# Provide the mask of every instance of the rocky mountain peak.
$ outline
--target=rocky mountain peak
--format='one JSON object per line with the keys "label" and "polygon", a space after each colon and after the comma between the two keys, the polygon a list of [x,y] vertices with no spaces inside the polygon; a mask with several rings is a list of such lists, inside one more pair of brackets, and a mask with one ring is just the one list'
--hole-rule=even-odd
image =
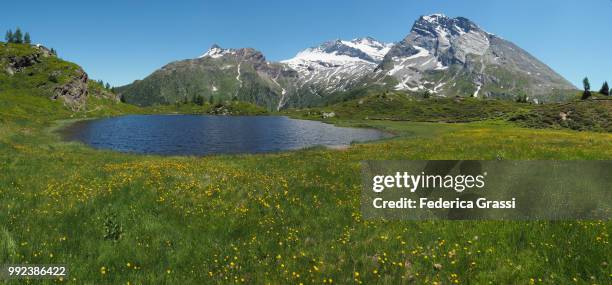
{"label": "rocky mountain peak", "polygon": [[[414,24],[410,33],[404,40],[395,45],[387,55],[387,61],[393,58],[404,58],[417,57],[425,60],[429,63],[421,65],[427,69],[440,68],[454,64],[462,64],[466,62],[466,58],[469,54],[480,55],[484,54],[490,47],[490,39],[491,35],[480,28],[473,22],[466,18],[460,17],[452,18],[442,14],[431,14],[433,15],[421,16]],[[429,56],[434,57],[436,60],[429,61]]]}
{"label": "rocky mountain peak", "polygon": [[[421,91],[425,90],[445,96],[460,94],[470,94],[474,97],[483,96],[497,96],[502,97],[523,92],[537,95],[549,94],[556,89],[569,89],[573,88],[567,81],[525,51],[510,43],[485,31],[469,19],[461,17],[452,18],[439,13],[420,17],[414,24],[410,33],[390,50],[377,71],[385,71],[385,75],[394,77],[399,83],[394,87],[399,90]],[[460,78],[468,83],[458,90],[456,81]]]}
{"label": "rocky mountain peak", "polygon": [[411,31],[413,33],[425,37],[439,37],[460,36],[467,33],[474,32],[485,32],[477,26],[475,23],[468,19],[463,17],[451,18],[442,14],[431,14],[433,15],[422,16],[415,22]]}
{"label": "rocky mountain peak", "polygon": [[213,58],[215,59],[227,56],[233,56],[239,58],[240,60],[244,60],[260,62],[265,62],[266,60],[263,54],[259,51],[252,48],[227,49],[223,48],[216,44],[213,44],[208,51],[198,58]]}
{"label": "rocky mountain peak", "polygon": [[365,46],[367,46],[380,50],[387,48],[393,44],[389,43],[385,43],[380,41],[372,37],[368,36],[366,37],[356,38],[350,41],[352,43],[356,45]]}
{"label": "rocky mountain peak", "polygon": [[219,46],[220,45],[214,44],[203,54],[199,58],[209,57],[214,58],[218,58],[223,56],[227,54],[232,54],[234,50],[228,49],[224,49]]}

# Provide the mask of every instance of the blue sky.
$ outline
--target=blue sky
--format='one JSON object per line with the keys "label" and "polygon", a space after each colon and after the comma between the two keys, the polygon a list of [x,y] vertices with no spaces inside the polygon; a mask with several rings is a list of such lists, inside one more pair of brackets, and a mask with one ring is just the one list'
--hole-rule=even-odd
{"label": "blue sky", "polygon": [[510,1],[472,0],[335,0],[293,1],[289,0],[245,1],[232,0],[200,1],[191,0],[175,1],[82,1],[7,1],[1,5],[0,31],[18,26],[32,34],[33,41],[56,49],[61,57],[82,65],[92,78],[107,81],[116,87],[144,77],[170,61],[196,57],[205,52],[214,42],[224,47],[252,47],[262,51],[269,60],[280,60],[292,57],[300,50],[324,41],[340,38],[345,39],[367,36],[390,42],[399,41],[409,33],[413,23],[420,15],[436,13],[470,18],[486,30],[518,44],[578,86],[584,76],[589,76],[594,89],[598,89],[604,80],[612,81],[612,0],[514,0]]}

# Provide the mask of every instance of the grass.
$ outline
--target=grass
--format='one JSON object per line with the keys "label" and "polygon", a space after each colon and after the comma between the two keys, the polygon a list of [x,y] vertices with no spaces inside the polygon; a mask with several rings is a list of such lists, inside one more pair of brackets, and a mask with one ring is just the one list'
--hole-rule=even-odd
{"label": "grass", "polygon": [[[582,131],[587,130],[605,132],[612,132],[612,100],[607,96],[600,96],[599,100],[579,100],[569,103],[547,104],[539,106],[528,113],[517,115],[510,119],[522,125],[535,128],[565,128]],[[565,119],[560,118],[563,115]]]}
{"label": "grass", "polygon": [[[373,143],[359,144],[342,151],[319,148],[274,154],[195,157],[167,157],[134,155],[95,150],[80,144],[64,142],[51,130],[57,127],[56,120],[130,113],[170,111],[169,107],[144,109],[94,98],[86,111],[74,114],[63,109],[60,103],[29,95],[0,93],[0,206],[0,263],[68,264],[71,274],[63,283],[88,284],[294,283],[433,284],[473,283],[478,284],[607,284],[611,277],[610,221],[526,222],[384,222],[363,220],[360,213],[360,161],[394,159],[531,159],[549,160],[612,159],[612,134],[563,130],[543,130],[522,128],[499,119],[467,123],[422,123],[382,120],[365,120],[356,115],[334,119],[339,124],[380,128],[396,133],[395,138]],[[35,283],[58,283],[48,280]]]}
{"label": "grass", "polygon": [[508,118],[515,114],[525,113],[532,109],[534,105],[526,104],[519,104],[510,101],[496,100],[485,100],[474,98],[420,98],[413,96],[409,96],[401,92],[387,91],[321,108],[305,109],[291,112],[290,114],[304,118],[320,119],[323,112],[334,112],[337,118],[341,120],[351,119],[372,120],[424,121],[433,122],[464,122],[479,121],[489,119],[501,119]]}

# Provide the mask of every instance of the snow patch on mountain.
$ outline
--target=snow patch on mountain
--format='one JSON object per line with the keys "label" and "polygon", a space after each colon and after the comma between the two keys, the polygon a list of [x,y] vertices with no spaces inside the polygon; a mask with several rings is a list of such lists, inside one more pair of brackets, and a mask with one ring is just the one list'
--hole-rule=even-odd
{"label": "snow patch on mountain", "polygon": [[280,62],[290,64],[298,64],[308,62],[323,62],[337,64],[356,62],[367,62],[376,63],[380,62],[391,48],[394,44],[384,43],[380,42],[370,37],[354,39],[350,41],[340,40],[326,42],[316,47],[309,48],[300,52],[293,58]]}
{"label": "snow patch on mountain", "polygon": [[293,64],[307,64],[312,62],[315,63],[345,64],[356,62],[368,62],[360,58],[348,56],[349,55],[338,54],[335,52],[329,53],[322,50],[318,48],[310,48],[305,50],[298,53],[294,58],[287,60],[282,61],[282,63]]}
{"label": "snow patch on mountain", "polygon": [[382,43],[370,37],[362,38],[355,39],[351,41],[340,41],[344,44],[348,46],[362,51],[368,55],[376,61],[382,61],[385,55],[386,55],[393,45],[394,44],[388,43]]}
{"label": "snow patch on mountain", "polygon": [[215,44],[209,49],[209,50],[200,56],[198,57],[201,58],[209,57],[212,58],[218,58],[222,57],[226,55],[235,55],[236,51],[232,49],[224,49]]}
{"label": "snow patch on mountain", "polygon": [[387,52],[392,48],[393,44],[383,43],[370,37],[353,39],[352,41],[340,40],[326,42],[316,47],[309,48],[300,52],[293,58],[281,62],[287,65],[298,72],[299,82],[299,87],[312,86],[325,92],[342,91],[354,86],[360,80],[371,73],[383,59]]}

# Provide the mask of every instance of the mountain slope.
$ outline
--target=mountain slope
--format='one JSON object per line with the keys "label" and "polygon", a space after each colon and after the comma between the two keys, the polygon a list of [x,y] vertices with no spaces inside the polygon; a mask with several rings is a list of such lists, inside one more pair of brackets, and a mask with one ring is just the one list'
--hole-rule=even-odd
{"label": "mountain slope", "polygon": [[207,52],[198,58],[179,61],[168,64],[142,80],[120,88],[119,91],[127,103],[143,106],[191,101],[196,96],[202,96],[209,100],[219,101],[236,99],[253,103],[272,109],[276,109],[283,105],[284,95],[288,92],[285,88],[287,80],[298,75],[294,71],[279,64],[267,62],[262,53],[251,48],[235,49],[224,49],[214,44]]}
{"label": "mountain slope", "polygon": [[547,66],[514,44],[483,30],[470,20],[461,17],[453,18],[438,14],[421,17],[416,21],[409,35],[390,50],[377,70],[377,77],[392,76],[397,82],[393,89],[399,90],[420,91],[427,90],[440,96],[507,97],[512,98],[518,95],[525,94],[537,100],[555,100],[549,96],[558,90],[576,89],[574,86]]}
{"label": "mountain slope", "polygon": [[334,101],[336,97],[343,97],[343,93],[362,87],[371,75],[373,70],[381,63],[385,55],[390,49],[393,44],[383,43],[370,37],[352,39],[351,41],[337,40],[325,42],[318,46],[305,49],[292,58],[280,62],[297,71],[298,76],[291,81],[294,92],[289,94],[285,107],[299,107],[319,105],[323,105]]}
{"label": "mountain slope", "polygon": [[350,41],[337,40],[324,43],[317,47],[309,48],[300,52],[293,58],[281,62],[287,65],[298,72],[299,78],[297,85],[298,88],[311,88],[320,92],[325,93],[340,91],[344,91],[352,87],[360,81],[364,77],[369,75],[380,63],[392,45],[383,43],[369,37],[367,38],[361,38]]}

